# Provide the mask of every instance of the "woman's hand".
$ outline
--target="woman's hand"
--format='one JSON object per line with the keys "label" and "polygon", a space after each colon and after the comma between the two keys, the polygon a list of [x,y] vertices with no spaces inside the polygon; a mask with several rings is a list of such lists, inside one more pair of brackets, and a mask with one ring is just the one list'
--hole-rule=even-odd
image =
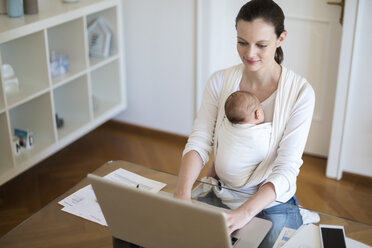
{"label": "woman's hand", "polygon": [[247,224],[253,217],[270,204],[276,199],[276,195],[274,185],[270,182],[263,185],[254,195],[238,208],[234,210],[230,211],[226,211],[227,222],[229,231],[231,233]]}
{"label": "woman's hand", "polygon": [[254,216],[251,216],[247,211],[242,208],[237,208],[237,209],[229,211],[225,211],[229,233],[230,234],[236,230],[240,229],[246,225]]}
{"label": "woman's hand", "polygon": [[174,198],[188,202],[191,202],[191,196],[190,194],[186,194],[175,191],[173,195]]}

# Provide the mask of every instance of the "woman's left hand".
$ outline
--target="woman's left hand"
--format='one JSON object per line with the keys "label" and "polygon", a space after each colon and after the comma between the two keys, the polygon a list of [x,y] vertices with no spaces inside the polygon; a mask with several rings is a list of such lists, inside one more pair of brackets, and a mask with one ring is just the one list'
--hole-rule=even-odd
{"label": "woman's left hand", "polygon": [[246,225],[253,217],[247,211],[242,208],[237,208],[237,209],[229,211],[225,211],[229,233],[230,234],[235,231],[235,230],[240,229]]}

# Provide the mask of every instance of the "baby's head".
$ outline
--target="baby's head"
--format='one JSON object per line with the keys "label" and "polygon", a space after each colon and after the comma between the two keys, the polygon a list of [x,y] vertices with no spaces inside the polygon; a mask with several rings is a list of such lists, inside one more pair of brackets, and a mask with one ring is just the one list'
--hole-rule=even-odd
{"label": "baby's head", "polygon": [[264,119],[264,113],[260,102],[256,96],[247,91],[236,91],[230,95],[227,99],[225,103],[225,113],[228,119],[231,123],[238,124],[243,124],[247,123],[254,124],[258,124],[263,123]]}

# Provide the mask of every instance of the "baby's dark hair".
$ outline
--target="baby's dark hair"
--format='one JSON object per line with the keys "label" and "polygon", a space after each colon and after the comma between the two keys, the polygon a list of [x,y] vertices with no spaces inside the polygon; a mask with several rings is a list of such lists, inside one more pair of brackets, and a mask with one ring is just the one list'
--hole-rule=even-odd
{"label": "baby's dark hair", "polygon": [[227,99],[224,107],[226,116],[231,123],[237,124],[243,122],[246,118],[250,114],[256,109],[259,107],[260,103],[256,96],[251,93],[247,91],[237,91],[233,93],[227,98]]}

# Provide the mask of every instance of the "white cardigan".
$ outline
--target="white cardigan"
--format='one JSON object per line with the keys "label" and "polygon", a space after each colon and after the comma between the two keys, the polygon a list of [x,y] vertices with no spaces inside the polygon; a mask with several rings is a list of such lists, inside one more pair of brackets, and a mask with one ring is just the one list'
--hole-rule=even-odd
{"label": "white cardigan", "polygon": [[[269,182],[273,183],[278,201],[285,202],[293,196],[296,190],[296,178],[299,172],[299,169],[302,164],[302,156],[311,123],[315,101],[315,97],[313,89],[307,81],[293,72],[282,66],[282,72],[278,87],[277,94],[275,101],[275,109],[273,119],[273,132],[271,142],[271,149],[267,158],[260,164],[244,186],[235,189],[253,194],[258,190],[259,186],[263,183]],[[227,69],[216,72],[210,77],[203,95],[202,103],[187,144],[183,153],[184,154],[192,150],[197,151],[203,160],[203,165],[207,162],[215,144],[215,140],[224,115],[224,110],[223,105],[227,97],[239,87],[244,66],[241,64]],[[219,195],[224,203],[234,209],[246,201],[247,196],[234,191],[228,191]],[[225,194],[231,192],[231,195]]]}

